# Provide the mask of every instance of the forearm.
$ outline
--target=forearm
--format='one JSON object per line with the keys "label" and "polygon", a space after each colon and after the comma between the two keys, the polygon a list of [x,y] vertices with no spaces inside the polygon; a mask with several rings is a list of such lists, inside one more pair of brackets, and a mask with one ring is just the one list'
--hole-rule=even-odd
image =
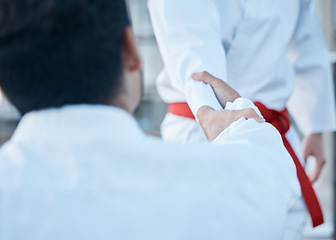
{"label": "forearm", "polygon": [[149,0],[149,8],[155,34],[166,69],[173,87],[184,95],[195,117],[197,117],[197,110],[203,106],[209,106],[218,110],[222,108],[210,87],[203,83],[194,82],[191,78],[191,74],[196,72],[207,71],[216,76],[224,80],[226,79],[226,61],[225,52],[221,42],[220,23],[218,12],[213,1],[202,1],[186,0],[182,1],[174,0]]}

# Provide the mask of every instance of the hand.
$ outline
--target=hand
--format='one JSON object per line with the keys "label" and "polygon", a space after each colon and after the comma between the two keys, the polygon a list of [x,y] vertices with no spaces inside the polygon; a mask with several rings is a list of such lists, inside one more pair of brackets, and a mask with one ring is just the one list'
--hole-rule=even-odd
{"label": "hand", "polygon": [[314,170],[309,174],[309,178],[311,182],[315,182],[318,178],[319,177],[323,167],[325,164],[325,159],[323,151],[322,136],[322,134],[310,134],[304,138],[302,143],[303,145],[303,151],[305,162],[309,156],[314,156],[316,160],[316,164]]}
{"label": "hand", "polygon": [[[258,115],[253,109],[233,110],[223,110],[217,111],[208,106],[203,106],[198,110],[197,115],[198,120],[206,136],[209,141],[213,141],[224,129],[228,127],[234,122],[238,120],[243,117],[247,119],[251,118],[261,123],[266,121]],[[241,96],[237,92],[221,79],[216,78],[207,72],[202,72],[200,73],[196,73],[192,75],[192,78],[197,81],[201,81],[210,85],[212,88],[218,100],[224,109],[227,102],[232,102]]]}
{"label": "hand", "polygon": [[238,120],[243,117],[247,119],[251,118],[261,123],[266,121],[258,115],[253,109],[233,110],[221,110],[217,111],[208,106],[203,106],[198,110],[197,114],[198,120],[206,136],[209,141],[213,141],[224,129],[228,127],[234,122]]}
{"label": "hand", "polygon": [[224,109],[227,102],[232,102],[236,99],[240,97],[240,95],[232,88],[226,83],[224,81],[213,76],[207,72],[202,72],[200,73],[196,73],[192,74],[192,78],[197,81],[200,81],[209,84],[212,88],[219,102],[222,106]]}

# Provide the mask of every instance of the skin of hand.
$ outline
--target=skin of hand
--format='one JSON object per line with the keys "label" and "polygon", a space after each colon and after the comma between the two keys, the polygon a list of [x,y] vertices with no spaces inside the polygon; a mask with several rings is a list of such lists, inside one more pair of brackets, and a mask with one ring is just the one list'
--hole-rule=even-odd
{"label": "skin of hand", "polygon": [[[217,111],[208,106],[202,106],[197,113],[197,117],[200,124],[206,136],[209,141],[213,141],[224,129],[228,127],[234,122],[242,118],[249,119],[251,118],[262,124],[265,120],[258,115],[253,109],[233,110],[219,110]],[[192,77],[194,80],[203,82],[209,84],[212,88],[218,100],[223,107],[224,108],[227,102],[232,102],[241,96],[238,93],[226,83],[220,79],[216,78],[210,74],[206,72],[202,72],[193,74]]]}
{"label": "skin of hand", "polygon": [[213,141],[219,134],[233,123],[241,118],[250,119],[250,118],[255,119],[257,122],[262,123],[266,121],[258,115],[252,108],[240,110],[215,110],[208,106],[203,106],[197,111],[198,120],[206,136],[209,141]]}
{"label": "skin of hand", "polygon": [[220,79],[213,76],[207,72],[204,71],[204,72],[192,74],[192,78],[197,81],[203,82],[209,84],[212,88],[219,102],[222,106],[224,108],[225,108],[226,102],[232,102],[236,99],[240,97],[241,97],[238,92],[237,92],[227,84],[227,83]]}
{"label": "skin of hand", "polygon": [[302,143],[304,158],[306,162],[309,156],[314,156],[316,160],[316,164],[315,167],[309,175],[309,178],[311,182],[315,182],[318,178],[319,177],[323,167],[325,164],[325,159],[323,151],[322,134],[320,133],[316,133],[318,134],[312,134],[308,135],[303,139]]}

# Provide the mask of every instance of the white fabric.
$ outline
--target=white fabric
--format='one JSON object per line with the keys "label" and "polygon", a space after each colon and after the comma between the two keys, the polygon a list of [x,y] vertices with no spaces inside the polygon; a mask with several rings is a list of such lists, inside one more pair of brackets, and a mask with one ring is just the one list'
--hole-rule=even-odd
{"label": "white fabric", "polygon": [[0,239],[148,239],[234,239],[238,240],[255,239],[261,240],[282,239],[288,235],[286,223],[293,221],[292,210],[301,195],[294,164],[282,144],[278,132],[268,124],[260,124],[252,120],[241,121],[230,128],[230,132],[221,139],[223,145],[200,144],[192,145],[184,145],[176,143],[164,143],[158,139],[144,135],[133,118],[128,113],[114,107],[93,105],[80,105],[29,113],[24,116],[11,140],[0,149]]}
{"label": "white fabric", "polygon": [[[238,110],[250,108],[254,109],[257,114],[261,117],[263,117],[262,116],[259,110],[250,100],[242,98],[238,98],[233,102],[228,102],[226,103],[225,110]],[[236,126],[240,126],[246,120],[245,118],[241,118],[233,123],[227,128],[219,134],[215,140],[212,142],[215,144],[225,144],[225,136],[232,133],[232,128],[233,130]],[[253,120],[249,120],[249,122],[256,122]],[[269,123],[264,123],[267,124]]]}
{"label": "white fabric", "polygon": [[[202,143],[208,142],[203,130],[199,124],[195,120],[179,116],[173,114],[167,113],[165,117],[161,126],[161,130],[162,138],[166,141],[174,141],[184,143]],[[305,162],[302,151],[301,146],[301,142],[293,126],[291,126],[289,130],[286,134],[286,137],[300,161],[301,165],[305,166]],[[258,108],[250,101],[246,99],[242,98],[237,98],[234,103],[228,102],[225,107],[225,110],[237,110],[241,109],[250,108],[254,109],[259,116],[262,116]],[[223,131],[220,135],[225,135],[229,130],[229,128]]]}
{"label": "white fabric", "polygon": [[173,114],[167,113],[161,125],[161,136],[164,141],[180,142],[185,144],[196,143],[207,143],[208,141],[203,130],[199,124],[195,120],[179,116]]}
{"label": "white fabric", "polygon": [[[205,143],[208,142],[204,133],[202,129],[198,123],[194,120],[178,116],[168,113],[163,121],[161,130],[162,136],[166,141],[176,141],[186,143],[190,143],[201,142]],[[307,217],[308,216],[305,203],[303,198],[297,200],[291,210],[291,219],[287,221],[286,226],[286,231],[284,239],[296,240],[303,239],[303,231]],[[292,126],[286,135],[286,136],[299,159],[303,167],[305,164],[301,148],[301,144],[296,132]],[[225,140],[220,138],[226,136],[230,132],[230,128],[223,131],[221,135],[215,139],[215,143],[220,143],[225,144]],[[232,105],[227,103],[226,109],[229,110],[228,106]]]}
{"label": "white fabric", "polygon": [[165,66],[158,79],[158,90],[163,100],[169,103],[187,101],[194,115],[201,106],[207,105],[216,109],[221,108],[214,95],[213,91],[208,85],[191,80],[190,75],[195,72],[206,71],[225,81],[235,89],[243,96],[253,101],[261,101],[269,108],[277,110],[283,110],[289,101],[288,107],[303,133],[307,134],[335,130],[336,126],[334,95],[328,53],[320,26],[311,0],[210,0],[149,0],[148,4],[155,34]]}
{"label": "white fabric", "polygon": [[203,130],[199,124],[195,120],[179,116],[169,113],[167,113],[161,125],[161,136],[164,141],[171,142],[171,141],[176,142],[180,142],[185,144],[190,143],[204,143],[208,142]]}

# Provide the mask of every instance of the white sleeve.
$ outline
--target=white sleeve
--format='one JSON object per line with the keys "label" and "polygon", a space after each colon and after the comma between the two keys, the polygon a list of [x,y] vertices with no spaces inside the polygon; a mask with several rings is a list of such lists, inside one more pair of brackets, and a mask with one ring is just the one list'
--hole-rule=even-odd
{"label": "white sleeve", "polygon": [[289,101],[288,108],[295,121],[297,122],[300,129],[305,135],[312,133],[318,133],[335,130],[336,126],[334,86],[332,81],[331,68],[329,60],[329,54],[318,19],[314,5],[311,0],[302,0],[299,21],[291,43],[289,49],[289,54],[290,60],[294,63],[296,76],[293,95]]}
{"label": "white sleeve", "polygon": [[[220,133],[212,143],[215,144],[225,144],[227,140],[233,136],[237,135],[243,139],[244,139],[243,135],[239,133],[242,131],[247,133],[246,137],[256,135],[257,137],[260,131],[266,131],[260,129],[266,129],[262,125],[256,122],[255,120],[251,119],[246,120],[244,117],[234,122]],[[243,98],[238,98],[233,102],[227,102],[226,107],[225,105],[225,110],[240,110],[250,108],[254,109],[259,116],[262,116],[258,108],[254,104],[253,102],[247,99]],[[280,135],[271,124],[267,124],[269,128],[273,129],[271,131],[273,135],[275,134],[277,139],[281,139]]]}
{"label": "white sleeve", "polygon": [[172,83],[173,87],[183,93],[195,117],[198,109],[203,106],[209,106],[216,110],[222,109],[211,87],[207,84],[197,82],[191,79],[191,74],[196,72],[207,71],[211,74],[221,79],[226,80],[226,61],[225,52],[221,42],[220,23],[219,15],[215,5],[212,0],[149,0],[148,5],[155,34],[165,66]]}
{"label": "white sleeve", "polygon": [[[295,165],[291,157],[283,144],[282,138],[278,131],[270,123],[259,123],[252,119],[247,119],[242,118],[233,123],[227,128],[214,140],[212,144],[219,145],[226,147],[233,143],[239,143],[241,148],[240,151],[245,153],[253,162],[259,154],[261,154],[260,159],[264,158],[273,160],[278,159],[278,163],[275,161],[269,165],[276,168],[285,176],[283,180],[290,181],[291,195],[286,209],[287,214],[283,221],[285,225],[283,229],[284,239],[293,239],[293,236],[296,236],[298,230],[302,229],[302,224],[306,218],[306,212],[298,210],[305,208],[302,198],[300,186],[297,178]],[[225,110],[239,110],[248,108],[252,108],[261,116],[259,109],[248,99],[238,98],[232,103],[227,103]],[[267,171],[264,165],[256,165],[254,164],[249,167],[251,171],[256,166],[262,172]],[[288,168],[281,171],[278,165],[279,162],[287,164]],[[252,149],[248,150],[249,145],[253,145]],[[280,194],[286,194],[286,190],[285,192]]]}

